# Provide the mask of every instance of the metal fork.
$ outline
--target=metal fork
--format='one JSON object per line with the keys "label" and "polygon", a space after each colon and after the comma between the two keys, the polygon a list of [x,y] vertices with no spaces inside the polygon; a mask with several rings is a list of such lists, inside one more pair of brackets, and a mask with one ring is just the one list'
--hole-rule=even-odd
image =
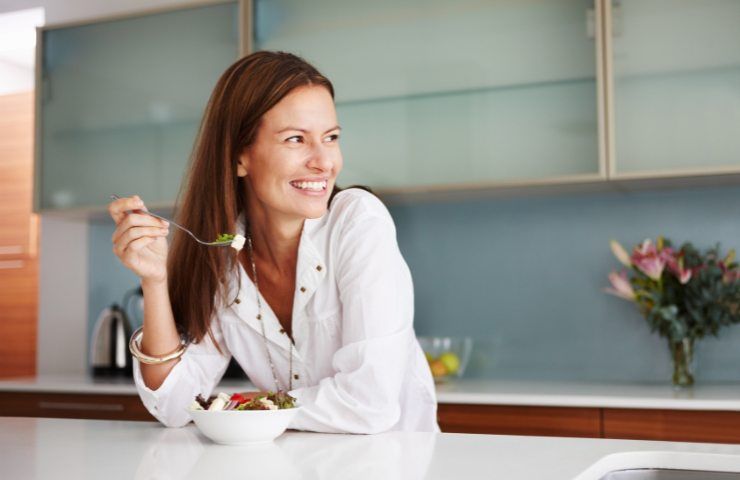
{"label": "metal fork", "polygon": [[[135,212],[148,215],[166,221],[187,233],[197,242],[203,245],[208,246],[231,246],[232,240],[209,242],[204,241],[199,238],[189,230],[186,228],[167,218],[158,215],[148,211],[138,209],[126,211],[129,213]],[[115,200],[122,198],[117,195],[113,194],[109,197]]]}

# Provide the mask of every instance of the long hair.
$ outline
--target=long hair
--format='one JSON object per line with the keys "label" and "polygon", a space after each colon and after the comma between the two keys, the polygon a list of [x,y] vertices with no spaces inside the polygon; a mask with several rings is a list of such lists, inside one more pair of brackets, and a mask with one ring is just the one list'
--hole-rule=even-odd
{"label": "long hair", "polygon": [[[235,233],[237,218],[246,208],[245,179],[237,176],[237,165],[240,154],[254,141],[263,115],[296,88],[309,85],[324,86],[334,98],[334,90],[331,82],[314,67],[298,56],[283,52],[258,51],[242,58],[228,68],[219,79],[207,104],[190,161],[190,166],[176,203],[175,220],[201,238],[215,240],[219,233]],[[226,306],[230,272],[238,263],[233,249],[203,247],[178,230],[174,235],[168,258],[168,279],[170,300],[177,328],[198,344],[208,333],[219,351],[223,353],[210,328],[212,316],[217,308],[217,298]]]}

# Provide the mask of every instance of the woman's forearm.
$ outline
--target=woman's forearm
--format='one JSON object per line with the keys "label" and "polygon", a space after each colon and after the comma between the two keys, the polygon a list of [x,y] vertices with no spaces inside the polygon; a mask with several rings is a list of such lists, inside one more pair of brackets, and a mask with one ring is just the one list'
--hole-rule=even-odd
{"label": "woman's forearm", "polygon": [[[180,337],[177,331],[171,306],[169,296],[167,280],[159,282],[142,281],[142,286],[144,297],[144,310],[143,333],[140,347],[143,353],[152,356],[162,356],[174,351],[180,346]],[[162,384],[172,369],[181,360],[177,358],[162,364],[154,365],[140,363],[142,377],[146,386],[152,390],[158,389]]]}

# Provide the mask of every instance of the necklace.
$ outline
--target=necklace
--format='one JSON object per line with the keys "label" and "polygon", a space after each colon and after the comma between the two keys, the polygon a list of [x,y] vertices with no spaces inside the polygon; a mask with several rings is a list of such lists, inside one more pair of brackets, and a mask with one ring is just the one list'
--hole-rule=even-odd
{"label": "necklace", "polygon": [[[265,332],[264,321],[262,317],[262,307],[258,282],[257,271],[254,256],[252,240],[248,230],[246,236],[250,263],[256,290],[256,298],[258,310],[257,318],[260,324],[262,337],[275,384],[277,392],[281,390],[273,361],[271,355]],[[292,368],[292,357],[293,343],[289,335],[285,334],[288,336],[289,350],[289,380],[288,391],[292,390],[293,369]]]}

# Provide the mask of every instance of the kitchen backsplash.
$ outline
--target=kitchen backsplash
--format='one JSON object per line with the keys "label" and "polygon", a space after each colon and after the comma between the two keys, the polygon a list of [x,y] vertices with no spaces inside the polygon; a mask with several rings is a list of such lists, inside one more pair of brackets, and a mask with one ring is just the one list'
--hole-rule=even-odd
{"label": "kitchen backsplash", "polygon": [[[702,248],[720,242],[723,248],[740,248],[740,186],[706,189],[665,190],[634,193],[608,193],[432,203],[396,204],[388,206],[396,222],[400,247],[410,267],[415,283],[415,327],[418,335],[472,336],[476,345],[466,376],[482,378],[650,382],[668,382],[672,371],[665,341],[650,333],[647,325],[632,304],[602,293],[609,272],[619,266],[611,254],[608,243],[613,237],[629,247],[645,238],[663,234],[678,243],[689,240]],[[125,291],[138,285],[136,277],[119,264],[111,249],[112,221],[93,221],[89,230],[89,337],[97,314],[111,302],[120,302]],[[740,325],[722,331],[719,339],[708,338],[699,342],[697,350],[697,382],[740,381]]]}

